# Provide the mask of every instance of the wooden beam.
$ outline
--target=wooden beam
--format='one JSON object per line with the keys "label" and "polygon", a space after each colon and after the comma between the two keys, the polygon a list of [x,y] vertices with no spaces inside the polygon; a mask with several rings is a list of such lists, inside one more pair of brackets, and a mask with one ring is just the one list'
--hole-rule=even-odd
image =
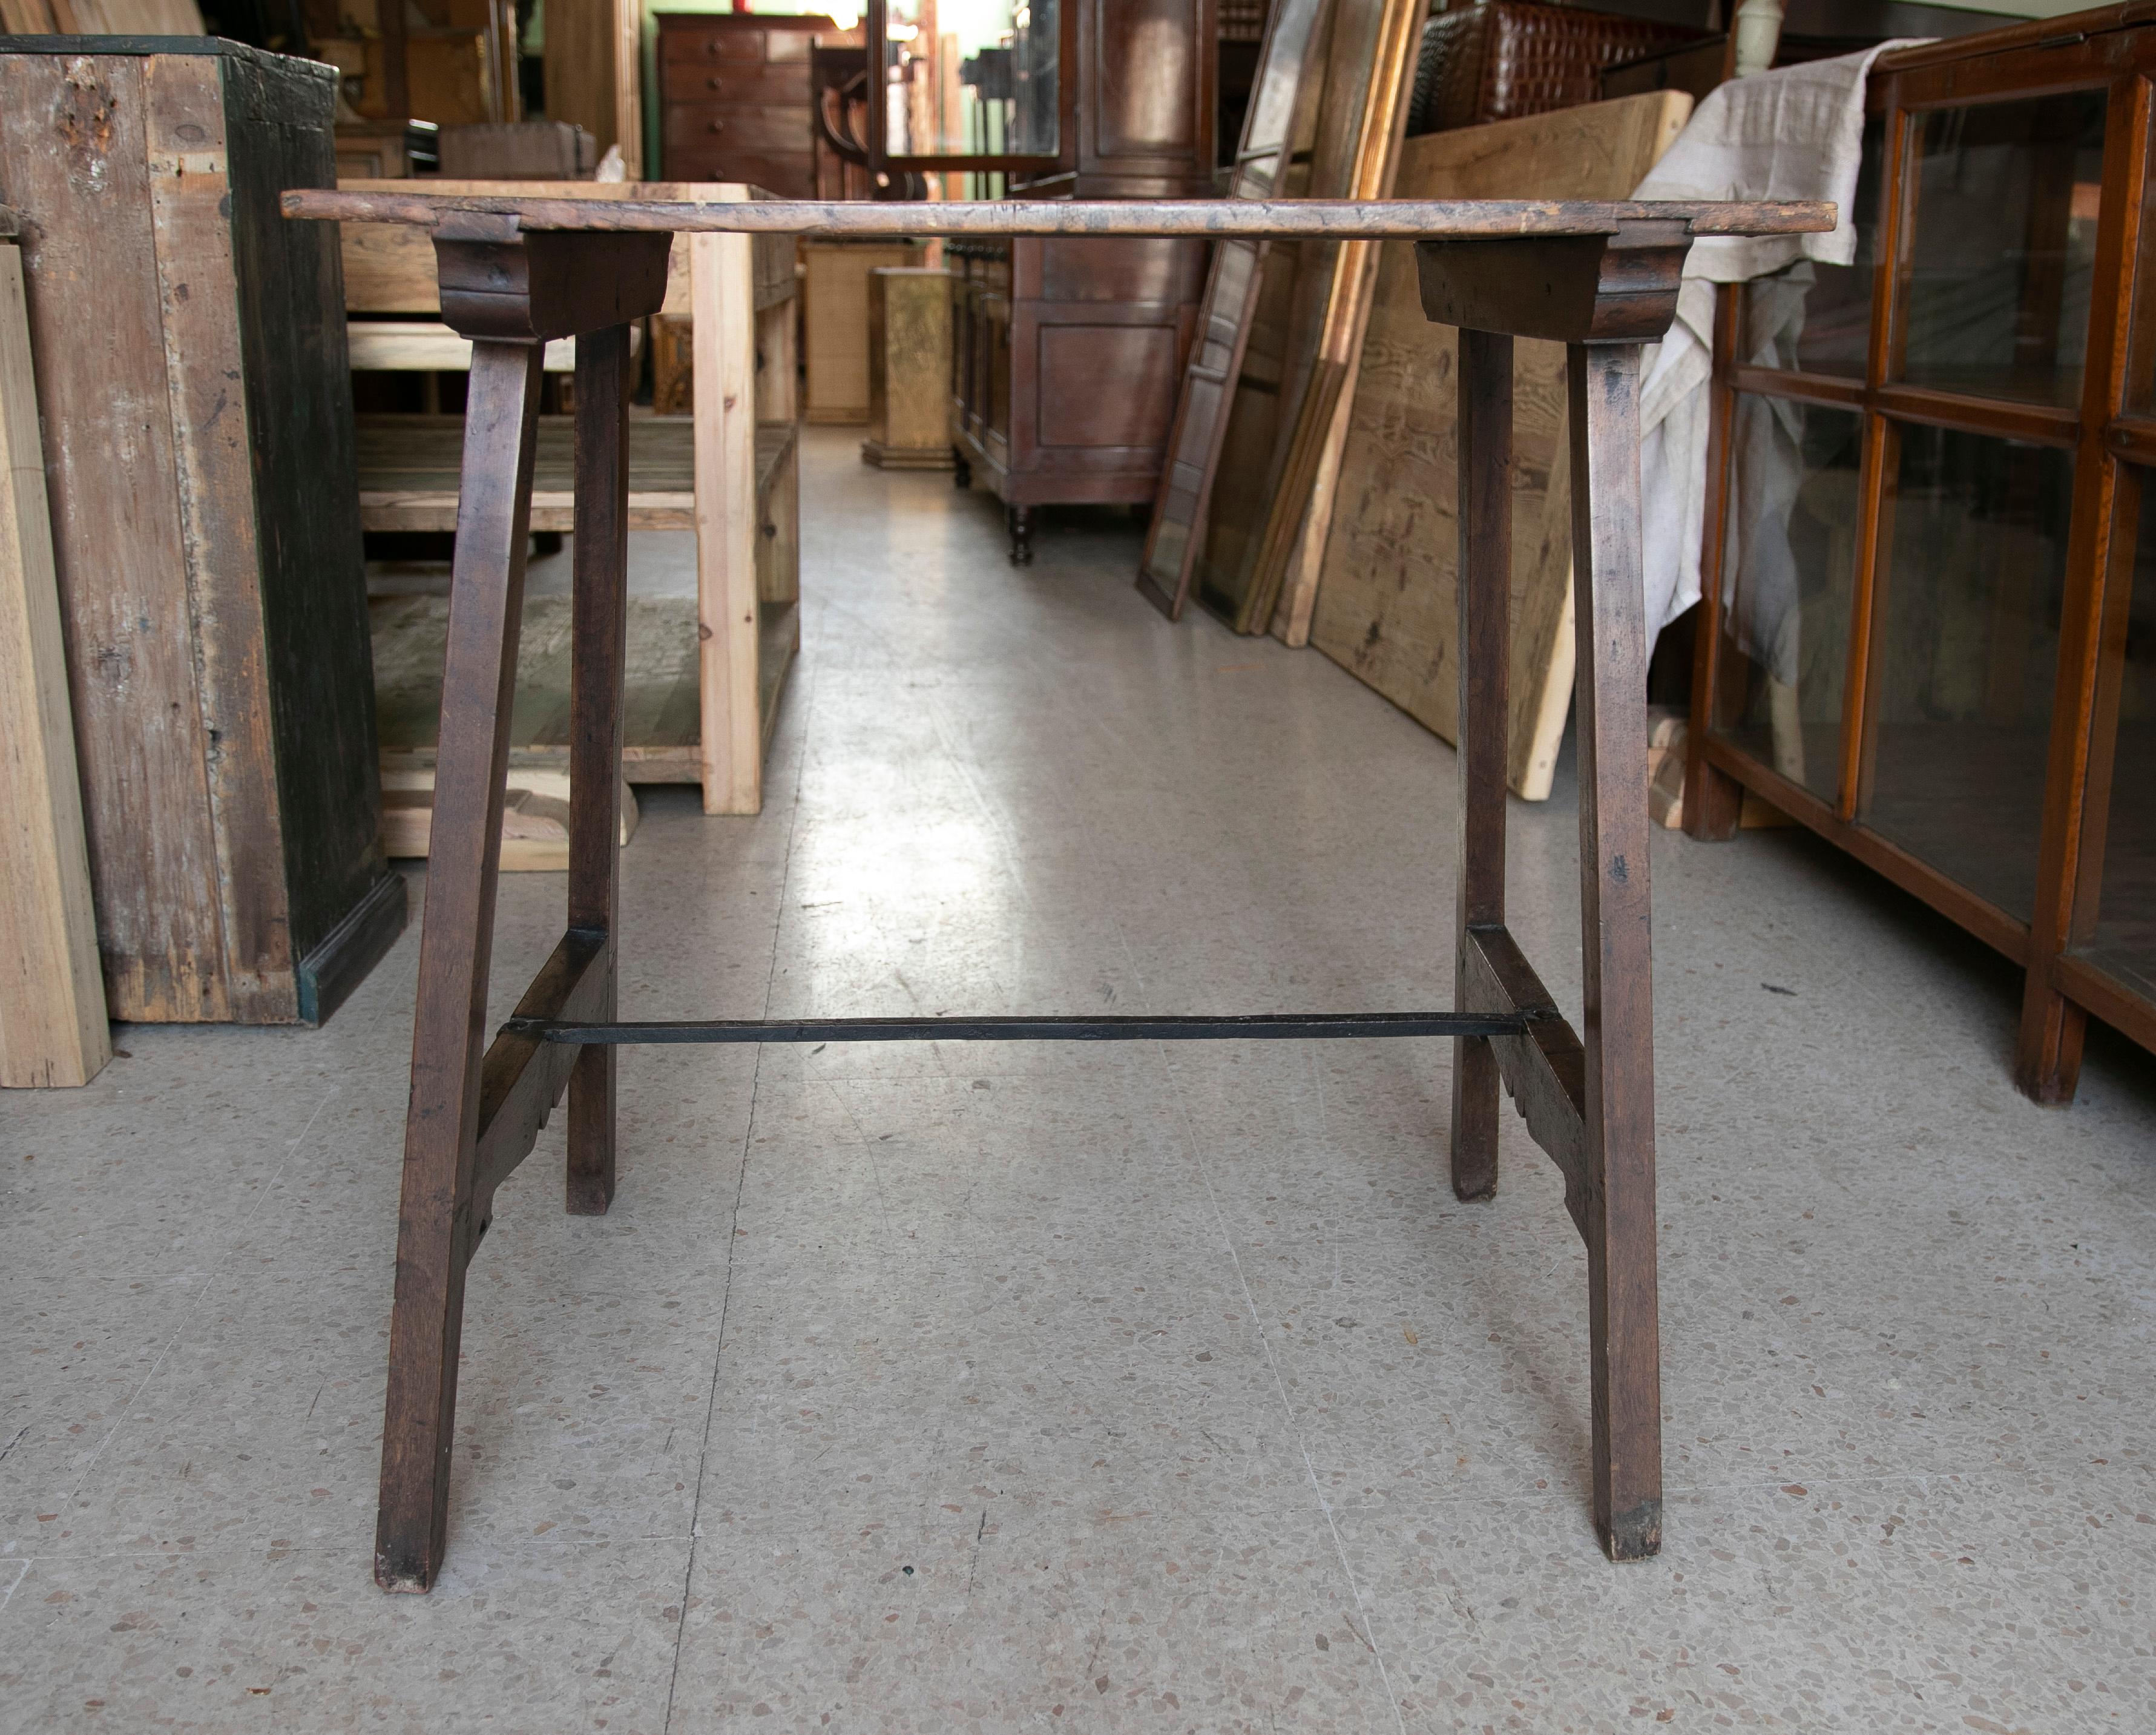
{"label": "wooden beam", "polygon": [[[467,1260],[490,1219],[493,1193],[527,1156],[567,1086],[582,1048],[572,1044],[550,1044],[526,1036],[506,1033],[493,1039],[482,1060],[479,1117],[472,1193],[473,1234],[464,1251]],[[545,1019],[591,1019],[604,1016],[613,962],[610,937],[602,931],[569,929],[516,1005],[516,1017]]]}
{"label": "wooden beam", "polygon": [[487,1097],[484,1050],[503,798],[521,613],[541,355],[536,346],[492,341],[475,347],[465,426],[467,453],[452,579],[453,603],[444,661],[436,810],[425,896],[402,1187],[375,1565],[376,1581],[385,1589],[418,1593],[432,1585],[444,1549],[466,1263],[479,1223],[474,1214],[476,1141]]}
{"label": "wooden beam", "polygon": [[1461,948],[1460,1011],[1523,1014],[1529,1019],[1527,1034],[1485,1038],[1496,1056],[1499,1075],[1536,1144],[1549,1155],[1564,1178],[1566,1206],[1584,1239],[1588,1235],[1591,1184],[1584,1149],[1585,1055],[1581,1040],[1561,1014],[1507,928],[1501,926],[1470,927]]}
{"label": "wooden beam", "polygon": [[546,197],[433,196],[425,192],[294,189],[283,194],[284,213],[290,218],[434,225],[461,215],[511,217],[526,232],[788,234],[807,236],[1034,236],[1214,237],[1224,235],[1330,239],[1512,240],[1532,237],[1609,236],[1635,223],[1679,223],[1694,236],[1828,233],[1836,219],[1831,203],[1565,202],[1519,200],[989,201],[930,203],[757,200],[743,203]]}
{"label": "wooden beam", "polygon": [[752,260],[750,241],[743,235],[699,235],[691,240],[694,361],[692,372],[700,638],[699,655],[705,809],[707,814],[756,814],[761,808],[762,737],[757,675],[760,610],[755,567],[757,536]]}
{"label": "wooden beam", "polygon": [[[1471,995],[1466,955],[1476,929],[1502,927],[1505,919],[1507,823],[1505,780],[1511,556],[1514,340],[1507,336],[1471,331],[1460,333],[1457,369],[1458,685],[1459,795],[1455,999],[1464,1006]],[[1500,1068],[1486,1039],[1464,1037],[1455,1044],[1451,1113],[1451,1163],[1455,1194],[1463,1199],[1488,1199],[1496,1187]]]}
{"label": "wooden beam", "polygon": [[[359,497],[362,529],[375,531],[453,531],[456,526],[458,495],[443,490],[362,490]],[[628,527],[633,531],[694,531],[697,527],[693,493],[657,491],[630,495]],[[567,490],[534,490],[529,528],[536,531],[573,532],[575,516],[572,495]]]}

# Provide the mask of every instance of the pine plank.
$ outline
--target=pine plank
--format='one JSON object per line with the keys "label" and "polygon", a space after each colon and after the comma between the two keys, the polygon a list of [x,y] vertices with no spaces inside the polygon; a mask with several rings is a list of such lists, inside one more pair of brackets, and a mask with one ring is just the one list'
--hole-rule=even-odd
{"label": "pine plank", "polygon": [[[1456,739],[1455,333],[1424,318],[1412,244],[1387,241],[1383,247],[1310,629],[1310,642],[1448,742]],[[1525,799],[1546,799],[1569,701],[1573,668],[1569,491],[1565,479],[1564,352],[1560,345],[1522,340],[1515,345],[1513,515],[1508,785]],[[1625,198],[1681,129],[1691,104],[1684,92],[1666,91],[1404,141],[1394,192],[1398,198],[1543,197],[1556,199]]]}
{"label": "pine plank", "polygon": [[0,1086],[64,1086],[86,1084],[111,1055],[91,891],[19,251],[13,244],[0,244]]}

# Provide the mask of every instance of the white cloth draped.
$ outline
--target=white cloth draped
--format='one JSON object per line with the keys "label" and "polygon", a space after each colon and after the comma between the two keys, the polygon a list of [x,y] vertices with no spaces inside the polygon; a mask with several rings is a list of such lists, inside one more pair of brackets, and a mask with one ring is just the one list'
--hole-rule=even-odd
{"label": "white cloth draped", "polygon": [[[1702,102],[1678,139],[1632,196],[1640,200],[1830,200],[1839,207],[1840,221],[1832,233],[1784,237],[1703,239],[1694,243],[1687,257],[1675,323],[1665,340],[1643,354],[1641,395],[1643,552],[1647,617],[1656,634],[1700,598],[1715,285],[1748,280],[1784,270],[1804,259],[1846,266],[1856,259],[1857,238],[1850,217],[1860,168],[1866,75],[1878,54],[1909,44],[1897,40],[1854,54],[1793,66],[1722,84]],[[1754,573],[1748,593],[1774,613],[1774,585]],[[1789,342],[1801,326],[1803,297],[1792,274]],[[1762,660],[1774,658],[1770,631],[1760,634]]]}

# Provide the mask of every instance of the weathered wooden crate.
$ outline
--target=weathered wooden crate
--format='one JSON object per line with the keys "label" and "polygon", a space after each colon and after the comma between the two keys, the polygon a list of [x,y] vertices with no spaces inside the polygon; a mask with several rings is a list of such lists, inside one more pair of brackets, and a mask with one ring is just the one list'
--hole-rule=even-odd
{"label": "weathered wooden crate", "polygon": [[405,887],[385,862],[340,260],[334,228],[283,219],[278,199],[285,187],[334,185],[335,69],[208,38],[13,38],[0,54],[0,197],[17,212],[100,941],[111,1015],[146,1021],[320,1022],[366,974],[403,929]]}

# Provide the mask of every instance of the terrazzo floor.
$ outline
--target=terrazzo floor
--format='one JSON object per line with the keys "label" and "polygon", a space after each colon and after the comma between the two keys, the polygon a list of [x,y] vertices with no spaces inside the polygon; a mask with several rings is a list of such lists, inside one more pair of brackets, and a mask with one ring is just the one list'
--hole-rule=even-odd
{"label": "terrazzo floor", "polygon": [[[620,1197],[603,1220],[562,1214],[560,1120],[510,1184],[471,1274],[449,1559],[430,1597],[384,1597],[368,1578],[416,931],[319,1032],[132,1027],[93,1086],[0,1101],[0,1730],[218,1731],[1794,1730],[2036,1732],[2156,1729],[2156,1070],[2138,1050],[2099,1038],[2071,1110],[2039,1111],[2010,1085],[2015,980],[1971,942],[1804,835],[1752,833],[1726,846],[1655,839],[1668,1540],[1655,1562],[1612,1568],[1588,1517],[1584,1262],[1553,1169],[1507,1113],[1497,1199],[1462,1207],[1446,1182],[1442,1043],[628,1050]],[[650,792],[623,872],[630,1015],[1410,1008],[1450,999],[1453,753],[1319,655],[1158,617],[1131,588],[1140,530],[1122,514],[1049,515],[1031,569],[1007,566],[996,506],[935,475],[877,474],[840,429],[807,441],[804,639],[757,819],[706,819],[686,792]],[[1512,808],[1514,919],[1562,1004],[1578,1004],[1575,809],[1568,773],[1546,808]],[[558,930],[561,880],[504,883],[495,1003],[504,1011]],[[639,542],[646,583],[678,583],[683,551]]]}

